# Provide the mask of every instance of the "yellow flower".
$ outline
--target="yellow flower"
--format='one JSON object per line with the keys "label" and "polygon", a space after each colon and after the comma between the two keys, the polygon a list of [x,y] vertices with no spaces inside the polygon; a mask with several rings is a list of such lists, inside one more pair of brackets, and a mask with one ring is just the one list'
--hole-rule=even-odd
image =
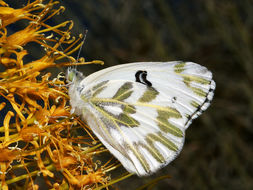
{"label": "yellow flower", "polygon": [[[50,79],[51,73],[40,73],[45,69],[51,67],[58,67],[81,64],[103,63],[99,61],[85,62],[83,58],[77,62],[70,54],[79,49],[83,42],[81,42],[82,36],[78,38],[71,37],[70,31],[73,26],[73,21],[66,21],[55,26],[48,26],[45,21],[65,9],[61,7],[54,9],[54,6],[59,2],[51,0],[46,4],[42,4],[42,0],[36,0],[28,3],[25,7],[18,9],[11,8],[7,4],[0,0],[0,44],[0,62],[5,68],[4,72],[0,72],[0,97],[6,101],[0,104],[0,111],[4,118],[3,126],[0,126],[0,178],[1,180],[0,189],[8,189],[10,184],[19,182],[20,188],[28,188],[39,189],[38,185],[34,185],[34,177],[42,173],[41,177],[51,188],[65,186],[73,189],[86,187],[93,188],[98,187],[98,184],[106,186],[109,180],[108,172],[115,169],[120,166],[112,158],[104,164],[98,164],[94,156],[107,152],[92,134],[88,126],[75,117],[70,115],[69,99],[65,82],[59,77],[54,79]],[[32,42],[43,47],[44,52],[39,59],[29,62],[24,62],[24,57],[29,54],[29,49],[25,45]],[[24,29],[8,35],[8,25],[12,24],[21,19],[25,19],[29,21]],[[21,176],[15,176],[16,169],[23,170],[25,174]],[[62,179],[58,179],[54,172],[59,172],[66,178]],[[64,51],[60,44],[67,44],[68,46]],[[53,33],[49,36],[45,36],[45,32]],[[25,184],[21,181],[26,178]],[[49,182],[49,177],[54,183]],[[78,135],[81,129],[82,135]],[[67,58],[64,63],[63,58]],[[62,184],[57,182],[62,180]]]}
{"label": "yellow flower", "polygon": [[40,3],[43,1],[39,0],[36,0],[35,2],[29,3],[24,7],[20,9],[14,9],[8,6],[4,1],[0,1],[0,5],[4,6],[2,7],[0,7],[0,28],[4,27],[17,21],[23,19],[33,20],[36,15],[31,14],[30,12],[35,10],[42,9],[44,5]]}

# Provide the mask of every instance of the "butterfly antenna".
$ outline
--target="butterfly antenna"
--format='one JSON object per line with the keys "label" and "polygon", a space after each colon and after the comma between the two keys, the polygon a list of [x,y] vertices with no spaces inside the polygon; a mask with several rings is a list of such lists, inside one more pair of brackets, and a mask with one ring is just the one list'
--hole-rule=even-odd
{"label": "butterfly antenna", "polygon": [[[82,42],[82,44],[79,50],[77,55],[77,59],[75,60],[79,61],[80,56],[82,49],[84,43],[88,32],[87,28],[84,33],[84,38]],[[75,68],[75,70],[77,66],[76,64]]]}
{"label": "butterfly antenna", "polygon": [[[88,31],[87,28],[84,33],[84,38],[81,43],[82,43],[78,52],[77,59],[76,59],[78,63],[79,59],[83,45],[87,35]],[[74,68],[72,69],[77,70],[77,65],[73,66],[75,67],[71,66],[70,65],[70,69]],[[55,83],[55,85],[60,87],[63,86],[69,86],[71,83],[64,85],[56,85]],[[59,48],[60,47],[63,52],[64,50],[61,44],[60,44]],[[69,61],[70,63],[71,61],[69,57],[68,56],[67,58]],[[59,77],[58,75],[57,78]]]}

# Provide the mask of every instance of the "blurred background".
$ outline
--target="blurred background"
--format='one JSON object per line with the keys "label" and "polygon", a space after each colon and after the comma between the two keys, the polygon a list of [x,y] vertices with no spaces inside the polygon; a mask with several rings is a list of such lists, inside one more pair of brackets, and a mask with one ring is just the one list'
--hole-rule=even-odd
{"label": "blurred background", "polygon": [[[161,181],[153,188],[174,190],[185,189],[189,190],[222,189],[240,190],[245,189],[253,189],[253,65],[253,0],[190,0],[127,0],[74,0],[60,2],[66,9],[64,13],[53,18],[52,23],[59,23],[66,20],[73,20],[75,24],[73,31],[74,36],[88,31],[81,55],[88,61],[99,59],[105,62],[105,66],[93,65],[81,66],[77,68],[88,74],[109,66],[131,62],[144,61],[172,61],[176,60],[191,61],[201,64],[213,72],[214,78],[217,86],[214,99],[208,110],[199,118],[192,123],[191,127],[187,130],[185,146],[178,158],[155,175],[145,178],[131,177],[115,185],[119,189],[134,189],[161,175],[168,175],[172,177]],[[9,5],[16,8],[25,5],[27,1],[8,0]],[[63,70],[58,69],[54,72],[58,73]],[[39,51],[37,57],[40,58]]]}

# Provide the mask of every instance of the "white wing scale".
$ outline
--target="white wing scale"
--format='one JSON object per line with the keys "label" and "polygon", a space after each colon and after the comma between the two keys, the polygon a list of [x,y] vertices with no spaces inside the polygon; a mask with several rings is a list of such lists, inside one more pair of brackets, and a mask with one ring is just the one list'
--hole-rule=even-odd
{"label": "white wing scale", "polygon": [[147,175],[153,173],[173,160],[181,150],[184,142],[185,131],[192,121],[208,107],[213,96],[215,84],[212,78],[212,74],[206,68],[194,63],[188,62],[145,62],[120,65],[108,68],[95,73],[81,80],[82,77],[74,79],[69,89],[70,101],[73,111],[84,118],[97,136],[108,149],[122,164],[129,172],[135,173],[140,176]]}

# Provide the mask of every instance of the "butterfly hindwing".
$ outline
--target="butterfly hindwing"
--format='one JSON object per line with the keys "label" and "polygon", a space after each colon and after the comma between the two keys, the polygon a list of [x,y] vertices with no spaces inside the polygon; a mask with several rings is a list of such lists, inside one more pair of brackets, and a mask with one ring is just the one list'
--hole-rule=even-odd
{"label": "butterfly hindwing", "polygon": [[[87,91],[83,91],[81,95],[82,101],[87,101],[86,96],[92,97],[88,101],[89,106],[89,111],[85,110],[83,114],[90,127],[95,133],[109,149],[121,162],[128,171],[137,173],[139,175],[147,175],[154,172],[161,167],[172,160],[182,148],[184,137],[184,127],[182,123],[182,116],[175,108],[171,102],[167,101],[167,97],[163,94],[159,94],[154,88],[139,83],[122,80],[112,80],[105,82],[101,82],[94,85],[95,87],[89,87]],[[90,118],[98,122],[89,122]],[[163,104],[158,103],[162,100]]]}
{"label": "butterfly hindwing", "polygon": [[206,68],[194,63],[188,62],[148,62],[146,63],[136,63],[114,66],[95,73],[70,85],[69,91],[72,110],[86,121],[97,136],[108,149],[122,164],[129,172],[135,173],[140,176],[147,175],[153,173],[173,160],[181,150],[184,142],[185,131],[192,121],[208,107],[213,96],[213,91],[215,87],[215,83],[212,79],[212,74]]}

